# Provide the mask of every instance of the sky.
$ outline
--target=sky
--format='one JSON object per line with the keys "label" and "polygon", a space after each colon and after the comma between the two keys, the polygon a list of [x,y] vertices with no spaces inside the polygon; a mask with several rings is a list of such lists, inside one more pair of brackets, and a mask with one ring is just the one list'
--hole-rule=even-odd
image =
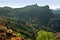
{"label": "sky", "polygon": [[0,7],[8,6],[14,8],[20,8],[28,5],[32,5],[36,4],[40,6],[42,6],[49,5],[51,10],[52,9],[60,8],[60,0],[0,0]]}

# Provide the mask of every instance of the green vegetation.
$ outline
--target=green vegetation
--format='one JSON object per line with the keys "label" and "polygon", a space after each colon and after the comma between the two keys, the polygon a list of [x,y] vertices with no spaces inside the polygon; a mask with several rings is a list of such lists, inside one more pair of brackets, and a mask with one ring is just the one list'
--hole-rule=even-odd
{"label": "green vegetation", "polygon": [[54,39],[52,35],[53,33],[52,32],[48,32],[44,30],[40,30],[37,34],[36,40],[54,40]]}
{"label": "green vegetation", "polygon": [[18,32],[14,33],[17,35],[15,36],[21,37],[22,34]]}

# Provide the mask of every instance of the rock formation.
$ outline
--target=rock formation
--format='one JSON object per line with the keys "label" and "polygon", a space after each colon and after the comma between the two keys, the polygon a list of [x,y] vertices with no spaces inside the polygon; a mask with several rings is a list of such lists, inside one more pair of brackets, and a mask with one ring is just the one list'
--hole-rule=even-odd
{"label": "rock formation", "polygon": [[7,28],[7,24],[6,21],[3,21],[5,20],[0,18],[0,40],[10,40],[14,39],[15,40],[14,38],[21,39],[19,38],[21,37],[17,38],[16,36],[13,32],[12,30]]}

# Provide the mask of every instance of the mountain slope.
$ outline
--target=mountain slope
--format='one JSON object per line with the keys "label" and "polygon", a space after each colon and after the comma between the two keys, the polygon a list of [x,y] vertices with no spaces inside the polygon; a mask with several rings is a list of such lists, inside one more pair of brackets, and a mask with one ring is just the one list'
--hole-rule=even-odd
{"label": "mountain slope", "polygon": [[[6,7],[0,8],[0,17],[5,18],[8,23],[8,28],[10,28],[17,31],[22,32],[20,33],[27,35],[25,36],[30,36],[31,37],[32,35],[32,38],[36,36],[35,34],[41,29],[46,29],[44,30],[49,29],[52,27],[49,27],[49,23],[51,19],[55,18],[55,16],[49,8],[49,6],[48,5],[39,7],[38,5],[30,5],[32,6],[27,6],[23,8],[14,8]],[[47,30],[47,31],[48,31],[49,30]]]}

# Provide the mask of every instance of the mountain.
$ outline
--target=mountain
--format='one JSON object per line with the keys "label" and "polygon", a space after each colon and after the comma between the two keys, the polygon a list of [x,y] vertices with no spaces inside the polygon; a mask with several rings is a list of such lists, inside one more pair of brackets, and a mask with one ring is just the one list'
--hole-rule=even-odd
{"label": "mountain", "polygon": [[54,9],[56,10],[52,10],[52,11],[58,19],[59,17],[60,19],[60,9]]}
{"label": "mountain", "polygon": [[[32,38],[36,37],[36,33],[41,29],[43,29],[49,31],[57,31],[53,28],[56,28],[51,26],[53,25],[50,24],[55,23],[51,21],[54,21],[52,19],[56,20],[53,18],[56,18],[55,14],[53,13],[51,9],[50,10],[48,5],[44,6],[32,5],[31,6],[27,6],[22,8],[18,8],[4,7],[0,7],[0,17],[4,19],[8,22],[7,26],[9,27],[7,28],[10,28],[16,31],[20,32],[28,37],[32,37]],[[56,25],[57,25],[57,24],[56,23]],[[34,40],[35,40],[35,39],[34,38]]]}

